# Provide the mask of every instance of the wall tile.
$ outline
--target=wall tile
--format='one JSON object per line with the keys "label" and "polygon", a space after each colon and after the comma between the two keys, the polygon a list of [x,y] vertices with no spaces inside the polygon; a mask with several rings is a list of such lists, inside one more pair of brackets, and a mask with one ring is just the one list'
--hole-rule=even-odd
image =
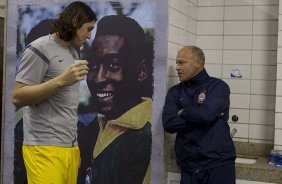
{"label": "wall tile", "polygon": [[194,3],[192,4],[197,5],[198,1],[199,0],[189,0],[189,2]]}
{"label": "wall tile", "polygon": [[168,77],[167,84],[167,89],[168,89],[177,84],[178,82],[179,84],[179,81],[178,77]]}
{"label": "wall tile", "polygon": [[282,36],[282,31],[278,31],[278,43],[277,41],[278,47],[281,47],[282,45],[282,41],[281,34]]}
{"label": "wall tile", "polygon": [[250,106],[251,109],[264,110],[274,110],[275,108],[275,96],[256,95],[251,95]]}
{"label": "wall tile", "polygon": [[233,141],[242,142],[249,142],[249,139],[247,138],[238,138],[234,137],[233,140]]}
{"label": "wall tile", "polygon": [[225,36],[224,39],[224,49],[236,49],[240,50],[245,49],[251,49],[252,47],[252,36]]}
{"label": "wall tile", "polygon": [[281,113],[282,111],[282,97],[281,96],[277,96],[276,99],[275,109],[277,113]]}
{"label": "wall tile", "polygon": [[200,48],[205,49],[222,49],[222,43],[223,37],[221,36],[197,36],[197,44]]}
{"label": "wall tile", "polygon": [[196,35],[192,33],[189,33],[188,31],[188,38],[186,46],[187,45],[196,45]]}
{"label": "wall tile", "polygon": [[175,65],[175,60],[168,59],[167,62],[167,75],[170,77],[177,77],[177,73],[175,69],[176,63]]}
{"label": "wall tile", "polygon": [[237,132],[235,133],[233,138],[247,138],[249,137],[248,133],[249,135],[248,131],[249,133],[249,125],[247,124],[243,124],[229,123],[230,129],[230,133],[235,127],[237,130]]}
{"label": "wall tile", "polygon": [[171,1],[170,2],[170,7],[171,7],[185,14],[187,14],[188,5],[188,1],[186,0],[179,0],[177,1],[173,0]]}
{"label": "wall tile", "polygon": [[177,43],[177,37],[178,31],[177,33],[178,28],[172,25],[169,25],[168,28],[168,41],[171,42]]}
{"label": "wall tile", "polygon": [[264,0],[253,0],[254,2],[253,1],[254,5],[279,5],[279,0],[266,0],[268,1]]}
{"label": "wall tile", "polygon": [[168,17],[169,21],[169,24],[174,25],[176,25],[177,21],[177,11],[175,9],[169,8],[169,13]]}
{"label": "wall tile", "polygon": [[196,33],[196,23],[195,19],[188,17],[187,18],[187,24],[188,26],[187,31],[192,33]]}
{"label": "wall tile", "polygon": [[[282,6],[281,5],[279,6],[279,14],[282,14]],[[279,0],[280,1],[280,0]],[[280,3],[279,3],[280,4]],[[280,19],[281,20],[281,19]]]}
{"label": "wall tile", "polygon": [[223,16],[224,8],[222,7],[198,7],[198,12],[197,16],[198,16],[197,20],[201,21],[202,20],[223,20]]}
{"label": "wall tile", "polygon": [[169,3],[169,7],[170,7],[177,10],[178,8],[179,10],[180,3],[179,5],[178,1],[170,0]]}
{"label": "wall tile", "polygon": [[188,28],[188,24],[187,17],[185,14],[181,13],[177,13],[177,26],[185,30],[189,29]]}
{"label": "wall tile", "polygon": [[251,52],[250,50],[224,50],[223,53],[223,63],[226,64],[251,64],[252,59]]}
{"label": "wall tile", "polygon": [[213,77],[221,78],[222,76],[222,69],[221,71],[222,66],[217,64],[205,64],[205,67],[209,75]]}
{"label": "wall tile", "polygon": [[230,108],[238,108],[249,109],[250,99],[250,95],[242,94],[231,94],[230,97]]}
{"label": "wall tile", "polygon": [[271,140],[274,140],[274,127],[272,126],[255,125],[250,125],[249,134],[249,138],[252,139]]}
{"label": "wall tile", "polygon": [[274,149],[277,150],[282,150],[282,145],[274,145]]}
{"label": "wall tile", "polygon": [[282,130],[280,129],[275,129],[275,139],[274,144],[276,145],[280,145],[281,148],[282,146]]}
{"label": "wall tile", "polygon": [[269,125],[274,126],[275,120],[275,112],[273,111],[257,110],[250,110],[250,124],[254,124]]}
{"label": "wall tile", "polygon": [[[276,65],[277,61],[277,52],[275,51],[252,51],[252,64],[261,65]],[[281,52],[282,53],[282,49]],[[282,56],[282,54],[280,55]]]}
{"label": "wall tile", "polygon": [[198,22],[197,23],[197,34],[200,35],[223,35],[223,22],[221,21],[200,21]]}
{"label": "wall tile", "polygon": [[253,36],[253,49],[258,50],[277,50],[277,36]]}
{"label": "wall tile", "polygon": [[251,94],[269,95],[276,95],[276,81],[272,81],[256,80],[252,80],[251,85]]}
{"label": "wall tile", "polygon": [[277,6],[254,6],[254,20],[265,20],[274,19],[272,20],[278,19],[278,15],[279,7]]}
{"label": "wall tile", "polygon": [[[228,122],[231,122],[236,124],[240,123],[238,124],[243,123],[248,124],[249,122],[249,109],[240,109],[230,108],[229,114],[229,118]],[[237,122],[233,122],[232,120],[232,116],[234,115],[238,116],[238,120]]]}
{"label": "wall tile", "polygon": [[275,128],[278,129],[282,129],[282,113],[275,113]]}
{"label": "wall tile", "polygon": [[282,96],[282,80],[277,80],[276,83],[276,95],[278,96]]}
{"label": "wall tile", "polygon": [[180,29],[178,29],[177,39],[177,43],[181,44],[182,45],[186,45],[188,40],[188,32],[184,30]]}
{"label": "wall tile", "polygon": [[237,1],[231,0],[225,0],[225,5],[252,5],[253,4],[253,0],[235,0]]}
{"label": "wall tile", "polygon": [[276,80],[276,66],[267,66],[259,65],[256,65],[252,66],[252,76],[251,74],[252,79],[269,80]]}
{"label": "wall tile", "polygon": [[[281,32],[282,28],[282,22],[280,22],[278,21],[278,30],[280,30]],[[282,11],[278,16],[278,20],[281,20],[282,20],[282,14],[281,16]]]}
{"label": "wall tile", "polygon": [[199,8],[201,6],[224,6],[224,0],[211,0],[213,1],[209,0],[198,0],[198,4]]}
{"label": "wall tile", "polygon": [[168,58],[171,59],[175,59],[178,51],[182,46],[181,45],[169,42],[168,45]]}
{"label": "wall tile", "polygon": [[187,30],[188,24],[187,20],[187,16],[180,12],[171,8],[169,10],[169,20],[170,24],[175,26],[179,28],[181,28]]}
{"label": "wall tile", "polygon": [[203,51],[205,55],[205,63],[210,64],[222,64],[222,50],[207,50],[203,49]]}
{"label": "wall tile", "polygon": [[258,35],[277,35],[278,33],[278,21],[274,20],[276,21],[271,21],[267,20],[269,21],[253,21],[253,34]]}
{"label": "wall tile", "polygon": [[253,139],[249,139],[248,142],[251,143],[264,144],[273,144],[273,140],[263,140]]}
{"label": "wall tile", "polygon": [[277,80],[282,80],[282,64],[278,63],[280,64],[277,64]]}
{"label": "wall tile", "polygon": [[246,94],[250,94],[250,82],[251,84],[250,80],[244,80],[228,79],[223,80],[226,81],[228,84],[230,88],[231,92],[231,93]]}
{"label": "wall tile", "polygon": [[224,21],[224,35],[252,35],[252,21]]}
{"label": "wall tile", "polygon": [[193,3],[189,2],[188,9],[187,8],[188,12],[188,15],[193,18],[195,19],[199,19],[197,18],[198,12],[198,8],[195,3]]}
{"label": "wall tile", "polygon": [[225,6],[224,17],[225,20],[252,20],[253,13],[253,7],[251,6]]}

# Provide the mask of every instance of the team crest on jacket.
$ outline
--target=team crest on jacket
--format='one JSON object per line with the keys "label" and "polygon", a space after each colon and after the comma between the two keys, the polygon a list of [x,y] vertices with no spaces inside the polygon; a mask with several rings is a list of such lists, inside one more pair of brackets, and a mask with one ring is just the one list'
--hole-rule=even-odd
{"label": "team crest on jacket", "polygon": [[203,92],[202,90],[198,96],[197,101],[198,104],[201,104],[205,101],[206,97],[206,90],[203,90]]}

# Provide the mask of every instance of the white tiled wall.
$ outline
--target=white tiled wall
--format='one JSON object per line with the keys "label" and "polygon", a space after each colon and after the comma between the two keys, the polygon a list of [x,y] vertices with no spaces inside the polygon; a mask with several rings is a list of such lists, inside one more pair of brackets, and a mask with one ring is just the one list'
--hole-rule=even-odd
{"label": "white tiled wall", "polygon": [[[169,0],[169,22],[168,52],[167,70],[168,78],[168,82],[167,86],[168,88],[177,83],[178,83],[178,78],[175,71],[175,61],[176,55],[178,50],[185,45],[196,45],[196,29],[197,7],[197,0]],[[215,32],[218,30],[214,30]]]}
{"label": "white tiled wall", "polygon": [[[236,1],[229,0],[217,1],[213,5],[211,1],[199,1],[198,5],[197,38],[197,45],[207,51],[212,49],[217,51],[223,55],[217,57],[222,59],[222,63],[219,63],[222,69],[220,77],[224,79],[230,86],[231,90],[231,107],[230,116],[235,115],[239,116],[238,122],[229,122],[231,129],[237,128],[238,130],[234,137],[235,140],[250,142],[265,143],[273,143],[274,139],[275,103],[276,81],[276,65],[278,16],[278,0],[274,1],[238,0]],[[231,69],[239,69],[242,74],[242,78],[230,78]],[[217,40],[214,47],[210,45],[206,46],[211,39]],[[223,34],[214,34],[215,28],[211,27],[219,24],[217,33],[223,33]],[[208,25],[211,32],[204,30]],[[204,39],[207,37],[213,37],[216,35],[216,38],[209,38],[210,40]],[[207,63],[210,57],[207,56]],[[206,10],[208,14],[204,15]]]}
{"label": "white tiled wall", "polygon": [[[282,36],[278,38],[278,29],[282,34],[282,20],[278,26],[278,17],[282,17],[282,8],[278,0],[211,0],[184,0],[178,1],[170,0],[169,45],[168,68],[168,88],[178,82],[175,71],[175,59],[177,51],[182,45],[188,45],[195,44],[204,50],[206,57],[206,68],[211,76],[219,77],[226,81],[230,86],[231,90],[231,105],[230,116],[235,115],[239,116],[238,122],[229,121],[231,129],[238,128],[233,140],[248,142],[267,143],[275,144],[282,147],[282,134],[277,133],[282,130]],[[242,74],[242,78],[231,78],[230,74],[233,69],[239,69]],[[176,36],[181,31],[182,38]],[[189,11],[189,7],[193,8],[193,11]],[[277,56],[277,43],[279,47]],[[190,24],[184,23],[184,21],[190,22]],[[187,44],[184,43],[187,37]],[[188,13],[186,8],[188,3]],[[181,21],[177,19],[181,16]]]}

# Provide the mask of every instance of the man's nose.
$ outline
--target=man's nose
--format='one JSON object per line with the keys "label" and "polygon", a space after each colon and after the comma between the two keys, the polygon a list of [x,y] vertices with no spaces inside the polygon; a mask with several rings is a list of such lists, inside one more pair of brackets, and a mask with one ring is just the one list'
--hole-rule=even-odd
{"label": "man's nose", "polygon": [[177,63],[175,68],[177,71],[181,69],[180,68],[178,64]]}
{"label": "man's nose", "polygon": [[97,83],[106,81],[107,77],[106,78],[107,72],[107,71],[104,67],[103,65],[100,65],[97,75],[95,79],[95,80]]}

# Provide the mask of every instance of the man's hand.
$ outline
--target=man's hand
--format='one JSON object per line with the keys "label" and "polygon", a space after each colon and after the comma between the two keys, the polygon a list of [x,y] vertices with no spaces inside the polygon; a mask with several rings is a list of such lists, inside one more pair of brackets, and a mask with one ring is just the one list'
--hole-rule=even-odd
{"label": "man's hand", "polygon": [[80,61],[82,62],[78,62],[71,65],[59,76],[61,81],[61,85],[64,86],[68,86],[72,85],[77,82],[83,80],[87,74],[89,69],[87,65],[88,65],[88,62],[86,61]]}

